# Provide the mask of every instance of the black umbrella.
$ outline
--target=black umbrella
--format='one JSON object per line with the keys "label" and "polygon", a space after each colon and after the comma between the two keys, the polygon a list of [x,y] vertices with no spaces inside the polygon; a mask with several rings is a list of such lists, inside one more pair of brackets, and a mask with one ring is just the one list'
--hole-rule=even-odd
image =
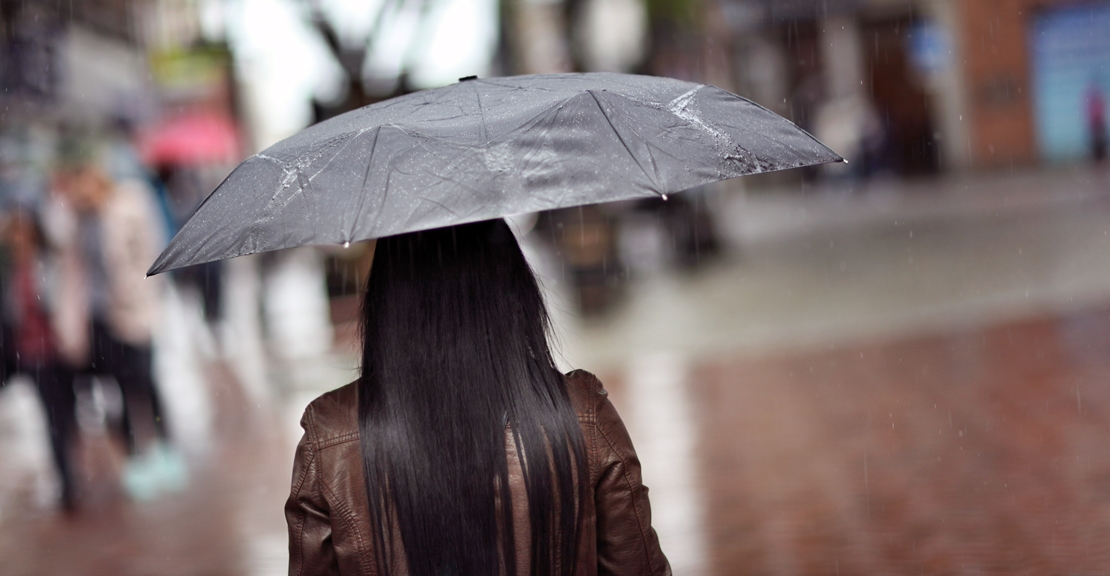
{"label": "black umbrella", "polygon": [[311,127],[243,161],[203,203],[152,266],[147,274],[220,259],[302,245],[340,244],[516,214],[631,198],[661,196],[737,176],[843,160],[838,155],[785,119],[745,99],[715,87],[665,78],[603,73],[465,79],[447,87],[414,93],[358,109]]}

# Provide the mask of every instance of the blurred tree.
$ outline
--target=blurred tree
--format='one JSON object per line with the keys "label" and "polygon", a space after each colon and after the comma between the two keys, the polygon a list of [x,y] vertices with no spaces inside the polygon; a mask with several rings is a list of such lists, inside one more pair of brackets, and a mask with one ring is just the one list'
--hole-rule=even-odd
{"label": "blurred tree", "polygon": [[411,64],[407,62],[402,64],[402,72],[393,93],[385,96],[368,94],[363,79],[363,72],[366,60],[372,49],[374,40],[379,36],[387,13],[398,8],[406,2],[416,2],[422,5],[430,5],[435,0],[384,0],[377,6],[372,27],[365,38],[357,38],[353,41],[344,39],[338,32],[335,23],[330,19],[318,0],[301,0],[310,10],[311,22],[347,75],[347,96],[341,101],[334,104],[326,104],[314,100],[315,121],[318,122],[347,111],[367,105],[388,97],[403,94],[411,91],[407,84],[407,67]]}

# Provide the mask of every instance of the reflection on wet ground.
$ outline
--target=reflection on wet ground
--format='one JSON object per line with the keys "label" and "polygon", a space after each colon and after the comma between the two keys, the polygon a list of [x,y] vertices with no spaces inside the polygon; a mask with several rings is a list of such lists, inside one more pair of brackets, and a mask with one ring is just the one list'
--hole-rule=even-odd
{"label": "reflection on wet ground", "polygon": [[[1110,399],[1110,305],[1066,316],[1036,318],[937,336],[857,343],[710,361],[691,367],[685,378],[696,426],[695,462],[707,561],[686,566],[710,574],[949,574],[953,573],[1044,574],[1098,573],[1110,564],[1110,453],[1107,439]],[[618,407],[635,414],[627,373],[607,376]],[[656,448],[640,449],[645,461]]]}
{"label": "reflection on wet ground", "polygon": [[211,370],[208,374],[211,393],[219,399],[212,451],[191,460],[190,484],[183,493],[162,495],[154,501],[132,502],[124,495],[118,480],[125,449],[112,435],[85,429],[77,452],[83,479],[81,510],[71,515],[55,513],[46,507],[18,497],[32,492],[33,487],[8,483],[19,469],[15,465],[4,470],[4,509],[0,510],[0,575],[110,575],[131,576],[217,574],[253,576],[284,574],[288,569],[282,504],[287,493],[292,456],[278,417],[249,403],[226,371]]}
{"label": "reflection on wet ground", "polygon": [[[854,222],[805,235],[748,242],[742,256],[693,279],[658,278],[646,282],[607,326],[577,326],[568,339],[568,360],[598,372],[627,422],[644,464],[661,540],[679,574],[1098,574],[1110,565],[1110,268],[1102,242],[1110,223],[1108,202],[1088,194],[1069,203],[1055,199],[1003,214],[987,209],[959,216],[918,216],[915,238],[891,222]],[[106,435],[86,430],[81,448],[87,505],[73,517],[52,514],[49,463],[31,392],[17,383],[0,392],[0,574],[148,575],[153,574],[277,575],[286,572],[283,512],[299,411],[319,388],[292,388],[268,407],[241,390],[228,368],[213,364],[204,375],[214,408],[209,448],[190,455],[190,488],[149,502],[129,502],[115,486],[123,450]],[[624,338],[655,342],[632,355]]]}
{"label": "reflection on wet ground", "polygon": [[[641,432],[641,455],[652,469],[679,467],[653,488],[656,521],[677,567],[708,574],[799,574],[1096,573],[1110,564],[1110,452],[1107,441],[1110,400],[1110,310],[1110,306],[1060,317],[1035,318],[939,336],[858,343],[705,362],[686,367],[665,358],[645,360],[646,375],[616,370],[603,376],[632,429],[660,428],[668,434]],[[134,504],[110,490],[111,470],[88,470],[99,491],[85,510],[73,517],[56,516],[26,507],[5,510],[0,536],[3,574],[278,574],[284,571],[284,527],[280,510],[287,486],[288,442],[273,432],[277,423],[242,404],[227,403],[218,422],[219,449],[186,493]],[[652,392],[673,404],[677,398],[659,380],[686,379],[689,438],[676,437],[674,426],[631,394]],[[103,437],[85,438],[86,462],[102,462],[120,451]]]}
{"label": "reflection on wet ground", "polygon": [[698,448],[714,573],[836,574],[919,573],[1094,574],[1110,565],[1110,451],[1106,440],[1110,399],[1110,307],[1062,317],[1040,318],[940,336],[889,342],[866,342],[809,351],[706,363],[689,376],[699,424]]}

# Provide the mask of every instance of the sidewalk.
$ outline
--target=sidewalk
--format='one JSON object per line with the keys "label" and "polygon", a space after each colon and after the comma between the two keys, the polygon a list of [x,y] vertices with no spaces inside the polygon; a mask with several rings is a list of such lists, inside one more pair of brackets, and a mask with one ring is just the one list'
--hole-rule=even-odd
{"label": "sidewalk", "polygon": [[[45,435],[35,422],[42,419],[36,403],[13,402],[13,389],[0,393],[0,436],[0,504],[0,574],[7,576],[177,576],[205,575],[278,576],[287,573],[287,539],[282,509],[287,496],[293,452],[278,416],[254,406],[228,369],[211,366],[204,370],[206,388],[217,400],[209,432],[213,440],[209,451],[189,458],[189,484],[183,492],[162,494],[152,501],[130,501],[119,486],[119,474],[124,458],[122,444],[102,430],[84,429],[76,457],[83,480],[82,506],[72,517],[56,512],[51,490],[53,471]],[[45,492],[40,501],[28,500],[24,495]]]}
{"label": "sidewalk", "polygon": [[854,192],[838,186],[718,197],[718,226],[732,249],[724,258],[687,277],[662,272],[632,280],[626,302],[604,318],[584,322],[565,312],[567,299],[557,291],[553,297],[568,365],[602,369],[644,352],[664,351],[699,359],[725,353],[758,353],[776,349],[820,346],[829,342],[945,331],[957,327],[990,324],[1043,313],[1060,313],[1106,302],[1110,292],[1110,178],[1101,182],[1086,168],[1009,174],[992,173],[910,183],[872,183],[866,190]]}
{"label": "sidewalk", "polygon": [[1110,197],[1110,167],[1080,166],[1026,168],[1015,171],[972,172],[913,180],[885,179],[854,183],[823,183],[792,188],[773,188],[744,193],[725,194],[723,200],[722,229],[730,240],[741,245],[751,242],[768,241],[824,232],[887,225],[910,225],[921,222],[995,216],[1048,209]]}

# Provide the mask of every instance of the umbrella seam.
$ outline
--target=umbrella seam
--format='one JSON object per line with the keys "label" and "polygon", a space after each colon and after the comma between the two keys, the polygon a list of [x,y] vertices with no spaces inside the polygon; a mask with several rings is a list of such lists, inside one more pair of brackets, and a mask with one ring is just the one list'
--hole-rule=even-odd
{"label": "umbrella seam", "polygon": [[373,129],[369,128],[368,129],[358,130],[355,135],[347,139],[340,149],[335,152],[323,166],[307,179],[311,182],[321,173],[328,168],[337,157],[344,151],[359,137]]}
{"label": "umbrella seam", "polygon": [[[832,153],[840,161],[844,161],[844,158],[830,148],[807,131],[788,118],[783,117],[757,102],[714,86],[708,85],[704,86],[715,89],[723,93],[728,97],[747,103],[771,115],[782,119],[801,132],[811,140]],[[775,142],[776,145],[783,147],[782,143]],[[800,167],[800,165],[794,167]]]}
{"label": "umbrella seam", "polygon": [[620,142],[634,162],[649,181],[657,193],[659,186],[647,171],[640,161],[635,155],[628,144],[623,137],[615,127],[609,115],[605,110],[597,96],[593,90],[585,90],[593,99],[599,110],[609,125],[611,130]]}
{"label": "umbrella seam", "polygon": [[[437,206],[449,212],[454,216],[459,217],[466,217],[456,212],[444,204],[423,196],[422,195],[419,199],[423,201],[428,202]],[[412,216],[405,222],[408,224],[411,222]],[[473,215],[473,212],[469,213]]]}
{"label": "umbrella seam", "polygon": [[[346,234],[345,242],[353,240],[355,229],[361,216],[366,196],[366,187],[371,169],[374,156],[382,127],[380,124],[375,130],[375,134],[364,174],[363,182],[360,187],[359,201],[356,209],[354,221],[352,223],[348,234]],[[382,201],[383,205],[389,193],[387,180],[387,186],[383,192]],[[375,219],[375,226],[378,220]]]}
{"label": "umbrella seam", "polygon": [[[458,180],[453,180],[429,170],[422,170],[423,174],[441,181],[451,183],[463,188],[472,193],[478,193],[478,189],[473,186],[468,185]],[[422,196],[421,199],[425,199]]]}
{"label": "umbrella seam", "polygon": [[476,86],[473,86],[472,89],[475,95],[475,98],[481,118],[481,123],[479,135],[480,141],[480,146],[484,148],[488,142],[488,133],[484,111],[481,99],[481,95]]}

